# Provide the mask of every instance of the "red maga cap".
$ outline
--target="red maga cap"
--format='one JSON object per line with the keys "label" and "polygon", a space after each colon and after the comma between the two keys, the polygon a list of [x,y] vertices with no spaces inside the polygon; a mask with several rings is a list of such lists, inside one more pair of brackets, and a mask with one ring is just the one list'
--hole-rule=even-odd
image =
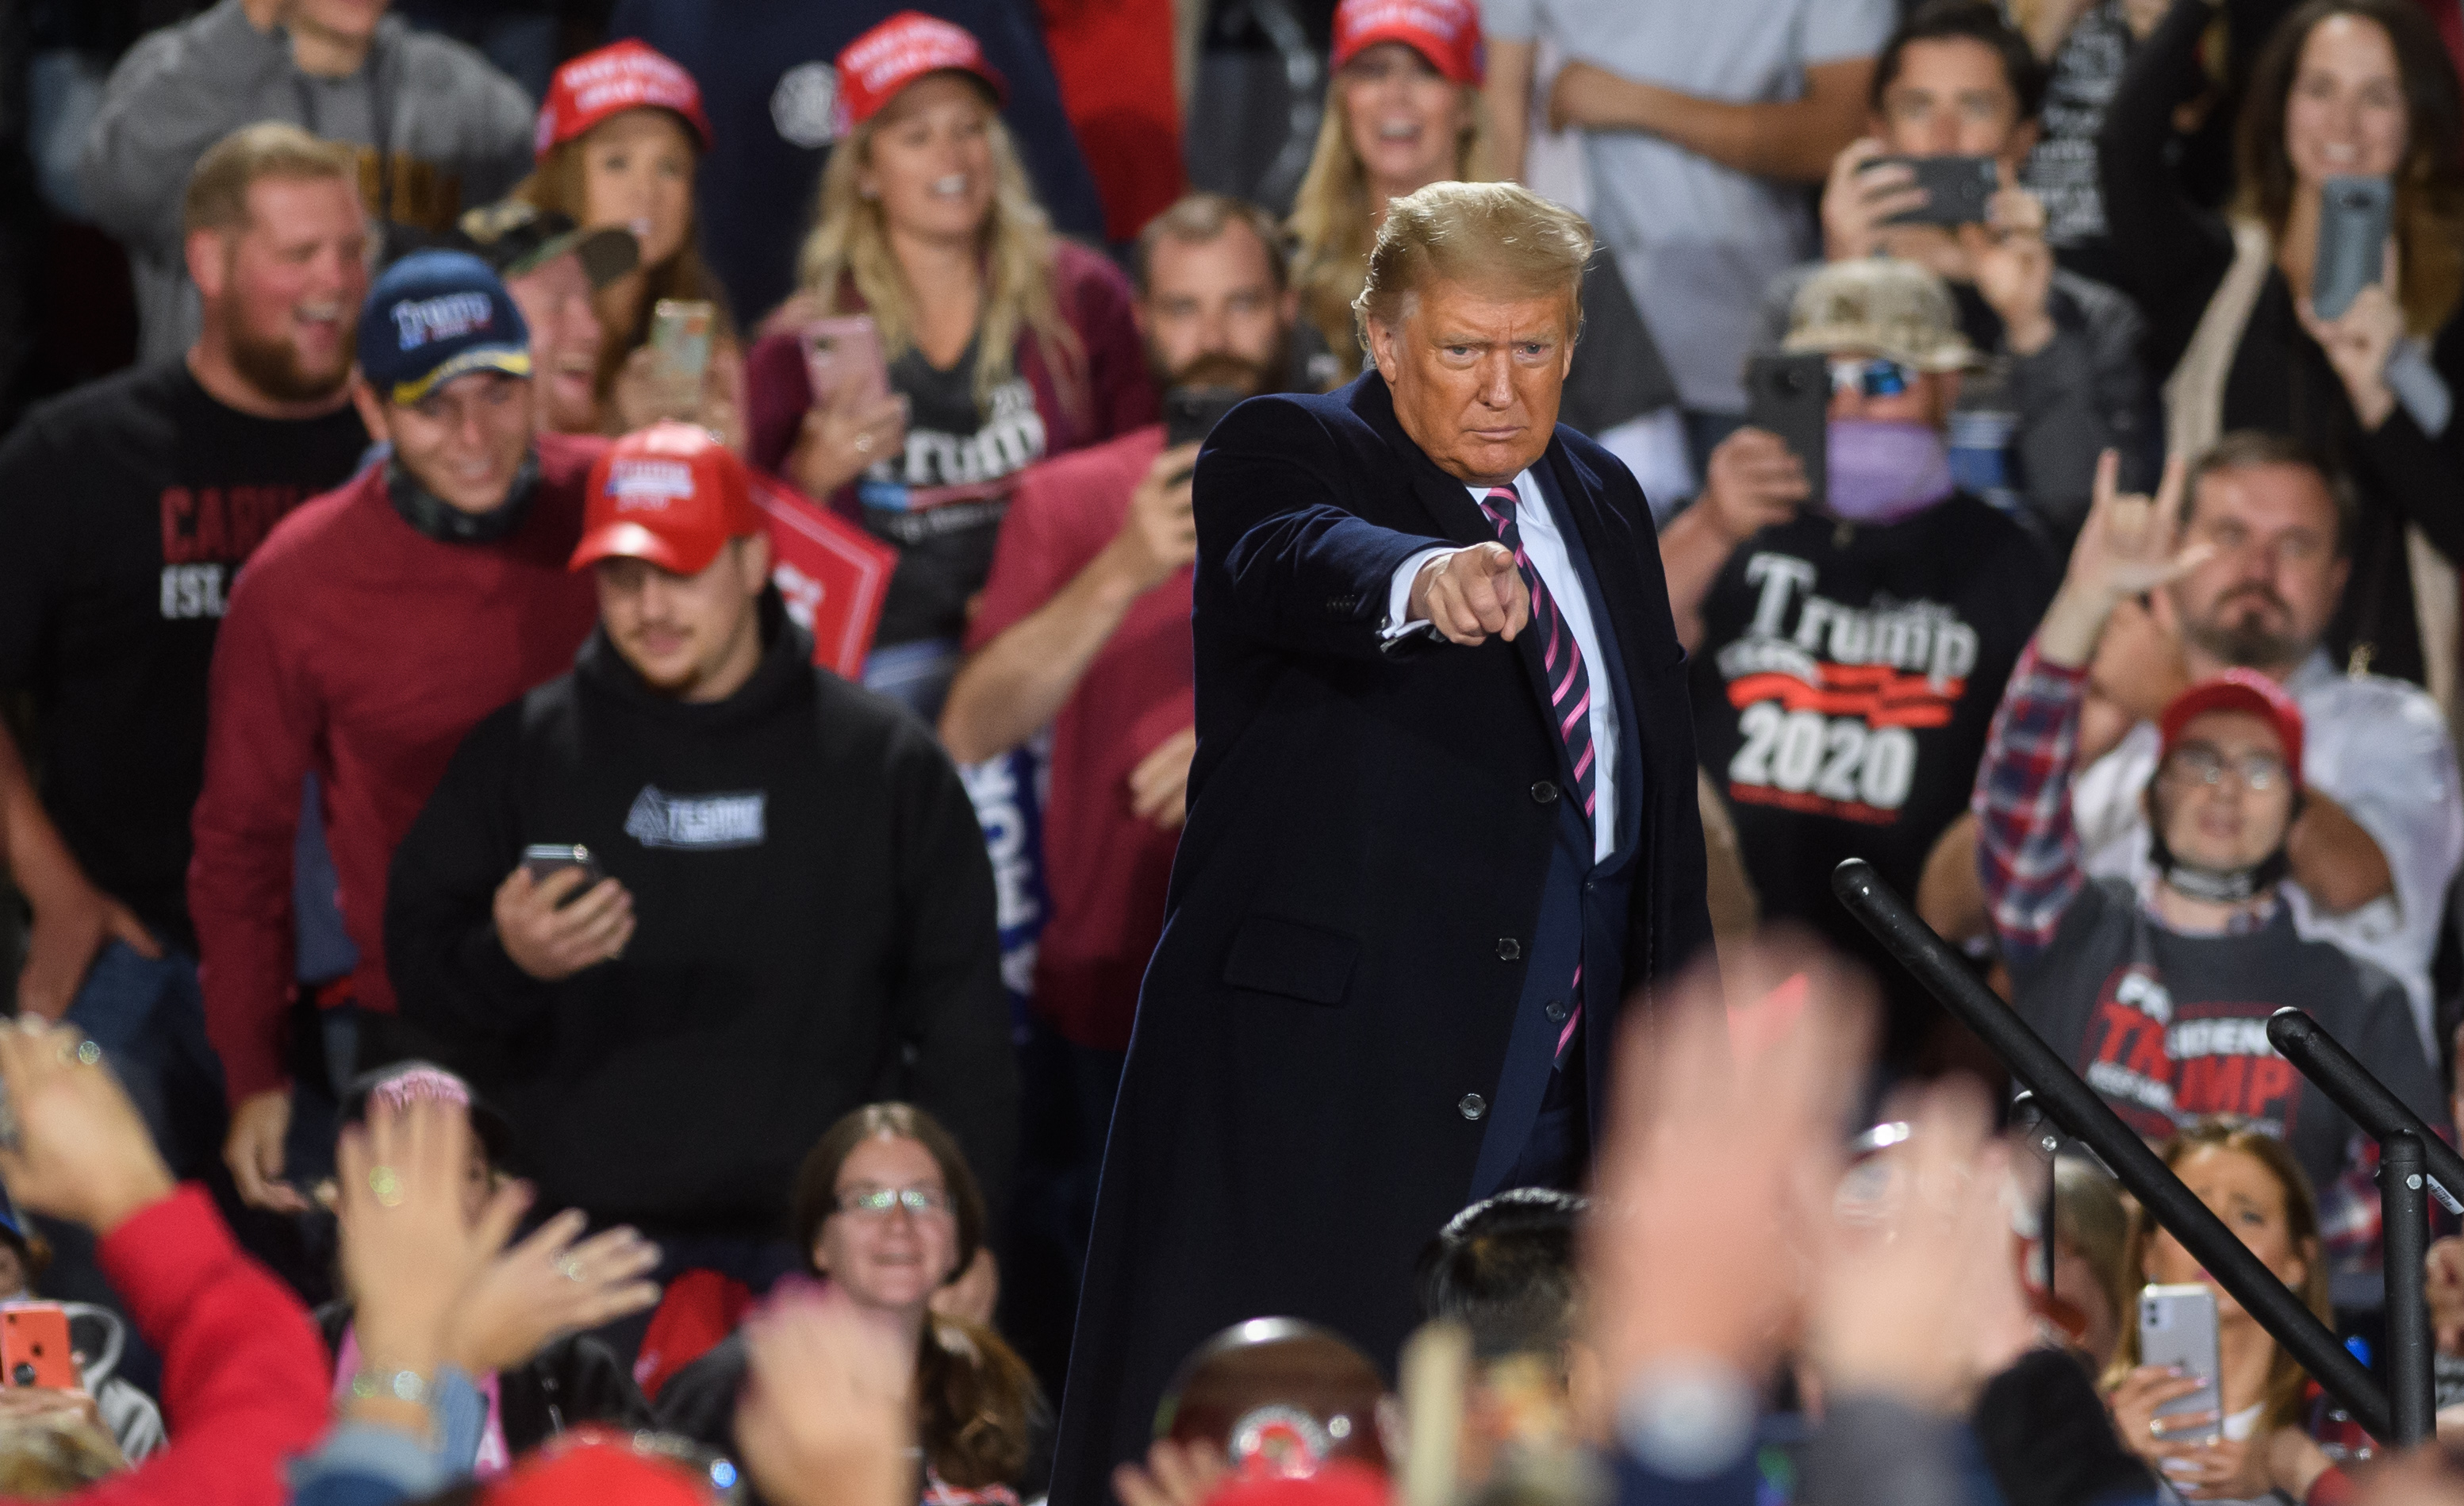
{"label": "red maga cap", "polygon": [[596,1506],[710,1506],[715,1495],[693,1477],[684,1462],[642,1453],[627,1436],[598,1426],[584,1426],[545,1446],[481,1491],[480,1506],[570,1506],[584,1501]]}
{"label": "red maga cap", "polygon": [[1485,77],[1485,52],[1476,0],[1341,0],[1333,21],[1332,66],[1339,70],[1369,47],[1384,41],[1398,41],[1413,47],[1445,78],[1460,85],[1478,86]]}
{"label": "red maga cap", "polygon": [[2301,783],[2304,723],[2299,708],[2275,680],[2249,669],[2235,668],[2181,693],[2164,708],[2160,722],[2162,747],[2160,757],[2171,755],[2188,722],[2204,714],[2221,711],[2245,713],[2270,724],[2277,734],[2287,771],[2297,786]]}
{"label": "red maga cap", "polygon": [[620,438],[602,454],[589,474],[582,538],[568,567],[577,570],[607,557],[637,557],[676,575],[695,576],[711,565],[727,540],[761,532],[765,521],[751,500],[749,478],[741,461],[701,428],[677,422],[663,422]]}
{"label": "red maga cap", "polygon": [[691,124],[704,152],[712,149],[714,138],[696,81],[685,68],[637,39],[625,39],[577,56],[557,69],[538,121],[534,152],[541,158],[556,145],[580,136],[610,117],[634,108],[654,107],[671,110]]}
{"label": "red maga cap", "polygon": [[870,119],[904,88],[929,73],[954,70],[968,74],[988,87],[998,104],[1007,104],[1006,79],[989,64],[977,38],[961,26],[914,11],[901,11],[861,34],[839,55],[836,64],[838,85],[836,106],[841,133]]}

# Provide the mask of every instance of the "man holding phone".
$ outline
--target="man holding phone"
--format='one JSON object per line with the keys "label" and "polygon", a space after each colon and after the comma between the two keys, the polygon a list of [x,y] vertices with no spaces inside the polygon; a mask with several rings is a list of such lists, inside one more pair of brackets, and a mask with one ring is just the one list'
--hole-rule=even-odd
{"label": "man holding phone", "polygon": [[1768,919],[1796,919],[1849,954],[1871,960],[1892,1008],[1885,1060],[1905,1067],[1943,1016],[1830,895],[1829,873],[1845,856],[1864,856],[1900,891],[1912,893],[1930,847],[1962,810],[1997,693],[2052,587],[2051,563],[2023,527],[1958,485],[1948,461],[1947,428],[1972,356],[1943,280],[1909,261],[1876,259],[1827,264],[1799,291],[1785,349],[1815,360],[1804,397],[1823,403],[1824,496],[1811,497],[1806,470],[1771,432],[1744,428],[1716,452],[1704,495],[1661,535],[1677,631],[1692,650],[1693,709],[1702,771],[1732,809],[1741,853]]}
{"label": "man holding phone", "polygon": [[[664,1248],[668,1266],[715,1268],[759,1288],[804,1260],[775,1236],[799,1159],[842,1114],[882,1096],[913,1100],[951,1127],[997,1202],[1015,1139],[1016,1083],[997,953],[992,875],[981,831],[951,762],[910,713],[812,663],[813,648],[771,584],[769,540],[743,464],[699,427],[666,422],[619,440],[593,469],[573,577],[596,589],[600,624],[571,667],[473,728],[394,855],[385,925],[406,1030],[506,1113],[548,1200],[639,1228]],[[654,1102],[725,1107],[683,1116],[645,1111]]]}
{"label": "man holding phone", "polygon": [[[1824,188],[1821,217],[1826,262],[1885,255],[1918,262],[1942,277],[1953,291],[1960,329],[1982,359],[1953,410],[1951,461],[1964,487],[2007,508],[2024,508],[2056,543],[2066,543],[2086,511],[2094,455],[2114,446],[2133,459],[2154,443],[2138,348],[2143,321],[2116,290],[2057,268],[2044,238],[2044,208],[2016,179],[2036,141],[2047,75],[2024,35],[1986,0],[1931,0],[1902,24],[1881,51],[1872,82],[1866,134],[1838,154]],[[1773,350],[1784,340],[1794,297],[1823,262],[1793,267],[1774,279],[1763,302],[1759,345]]]}
{"label": "man holding phone", "polygon": [[1044,828],[1045,876],[1052,909],[1037,951],[1027,1077],[1031,1175],[1050,1178],[1062,1227],[1023,1231],[1023,1237],[1054,1247],[1049,1300],[1021,1307],[1055,1318],[1045,1334],[1055,1356],[1066,1346],[1095,1179],[1142,974],[1158,936],[1196,742],[1190,614],[1196,541],[1191,480],[1202,433],[1175,434],[1221,413],[1225,402],[1269,389],[1282,372],[1298,300],[1287,283],[1273,219],[1252,205],[1203,192],[1183,198],[1145,227],[1133,255],[1134,312],[1169,419],[1028,469],[1013,500],[939,728],[945,744],[962,764],[996,757],[1050,726],[1053,738]]}

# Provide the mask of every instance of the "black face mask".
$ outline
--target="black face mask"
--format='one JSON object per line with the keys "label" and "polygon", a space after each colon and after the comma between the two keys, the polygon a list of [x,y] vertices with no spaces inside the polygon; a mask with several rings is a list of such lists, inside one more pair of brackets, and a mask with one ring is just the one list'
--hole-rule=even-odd
{"label": "black face mask", "polygon": [[[2211,902],[2240,904],[2267,892],[2282,881],[2289,872],[2289,856],[2283,836],[2270,853],[2252,866],[2230,870],[2213,869],[2189,863],[2172,853],[2165,839],[2166,812],[2152,782],[2147,792],[2151,860],[2162,881],[2188,897]],[[2303,795],[2297,788],[2286,822],[2286,833],[2301,812]]]}
{"label": "black face mask", "polygon": [[519,528],[531,509],[539,473],[536,452],[525,454],[501,504],[483,515],[464,512],[438,497],[392,456],[386,460],[385,481],[387,496],[398,515],[425,537],[455,543],[485,543],[508,537]]}

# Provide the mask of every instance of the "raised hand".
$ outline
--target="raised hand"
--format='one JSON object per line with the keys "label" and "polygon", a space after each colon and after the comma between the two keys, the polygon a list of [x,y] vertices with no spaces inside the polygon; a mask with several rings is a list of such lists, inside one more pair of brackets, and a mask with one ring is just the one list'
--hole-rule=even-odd
{"label": "raised hand", "polygon": [[1853,142],[1835,159],[1819,202],[1825,258],[1836,261],[1866,257],[1880,253],[1887,222],[1899,215],[1923,207],[1928,196],[1917,183],[1913,169],[1902,163],[1876,161],[1888,153],[1883,143],[1869,137]]}
{"label": "raised hand", "polygon": [[422,1099],[399,1109],[372,1102],[366,1124],[345,1127],[338,1142],[337,1212],[342,1272],[356,1301],[355,1325],[361,1348],[371,1364],[413,1371],[432,1381],[434,1366],[449,1354],[450,1318],[462,1297],[507,1242],[530,1198],[528,1187],[513,1183],[494,1192],[474,1222],[466,1211],[462,1191],[475,1148],[466,1111],[458,1106]]}
{"label": "raised hand", "polygon": [[2344,386],[2352,405],[2365,429],[2373,432],[2391,414],[2397,401],[2386,378],[2386,367],[2405,331],[2404,311],[2388,289],[2395,285],[2393,249],[2389,248],[2387,281],[2365,286],[2346,309],[2334,320],[2321,320],[2306,296],[2297,301],[2296,311],[2302,327],[2321,346]]}
{"label": "raised hand", "polygon": [[[1595,1177],[1599,1216],[1585,1237],[1593,1343],[1614,1395],[1657,1362],[1679,1358],[1723,1362],[1752,1384],[1776,1360],[1801,1309],[1806,1232],[1828,1220],[1840,1168],[1841,1123],[1864,1070],[1870,1028],[1869,991],[1815,951],[1764,944],[1723,960],[1717,983],[1706,967],[1688,976],[1664,1010],[1638,1012],[1622,1030],[1610,1117]],[[1743,1006],[1733,1014],[1718,982]],[[1805,1000],[1791,1019],[1791,998]],[[1740,1031],[1731,1018],[1756,1022]]]}
{"label": "raised hand", "polygon": [[649,1278],[660,1258],[658,1249],[630,1228],[617,1227],[584,1240],[586,1218],[570,1208],[544,1223],[529,1236],[487,1264],[456,1302],[448,1323],[446,1356],[473,1377],[521,1364],[562,1335],[597,1327],[657,1304],[661,1289]]}
{"label": "raised hand", "polygon": [[919,1482],[908,1462],[913,1428],[913,1343],[833,1288],[817,1295],[776,1303],[745,1326],[750,1376],[737,1411],[736,1436],[745,1465],[763,1496],[783,1506],[902,1506],[914,1500]]}
{"label": "raised hand", "polygon": [[2198,567],[2213,551],[2208,544],[2177,547],[2187,464],[2181,456],[2169,457],[2156,497],[2121,493],[2118,483],[2119,453],[2107,449],[2099,459],[2090,512],[2072,553],[2062,585],[2036,633],[2037,653],[2048,663],[2073,668],[2084,667],[2092,660],[2108,619],[2121,601],[2146,593]]}
{"label": "raised hand", "polygon": [[0,1080],[15,1120],[15,1144],[0,1146],[0,1177],[21,1207],[80,1223],[99,1236],[106,1235],[133,1213],[169,1194],[175,1185],[136,1108],[102,1062],[100,1052],[73,1026],[53,1026],[33,1016],[0,1025]]}

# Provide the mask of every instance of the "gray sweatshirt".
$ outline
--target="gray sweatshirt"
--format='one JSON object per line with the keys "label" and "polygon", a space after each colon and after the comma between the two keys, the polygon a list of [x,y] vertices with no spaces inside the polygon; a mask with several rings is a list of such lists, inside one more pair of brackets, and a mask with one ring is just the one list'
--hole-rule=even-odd
{"label": "gray sweatshirt", "polygon": [[[497,200],[531,168],[534,111],[523,90],[463,43],[413,30],[391,14],[381,21],[363,67],[347,78],[317,78],[296,68],[287,33],[257,31],[237,0],[223,0],[207,12],[143,37],[114,69],[80,163],[81,188],[94,219],[122,242],[130,257],[141,321],[140,363],[168,361],[187,349],[199,328],[198,303],[185,270],[181,205],[189,172],[207,148],[242,124],[285,120],[325,137],[361,144],[363,194],[374,205],[381,181],[389,188],[391,221],[441,230],[463,209]],[[378,144],[389,158],[381,168]]]}

